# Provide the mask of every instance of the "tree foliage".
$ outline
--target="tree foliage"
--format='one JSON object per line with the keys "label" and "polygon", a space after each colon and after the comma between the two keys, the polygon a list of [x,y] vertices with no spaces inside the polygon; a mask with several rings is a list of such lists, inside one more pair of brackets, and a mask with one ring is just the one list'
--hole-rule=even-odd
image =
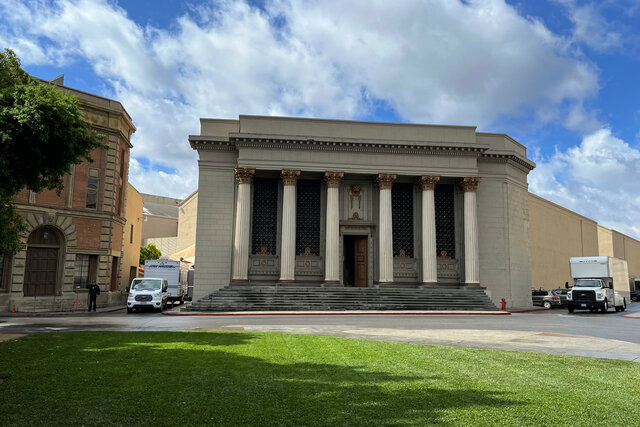
{"label": "tree foliage", "polygon": [[0,52],[0,211],[3,215],[0,219],[0,254],[11,255],[20,248],[19,235],[24,229],[24,223],[15,210],[11,198],[24,188],[37,192],[47,189],[55,189],[59,192],[63,189],[65,175],[69,173],[71,165],[82,163],[85,159],[91,161],[89,155],[94,148],[107,148],[101,141],[105,137],[90,130],[90,124],[82,120],[81,110],[77,99],[63,92],[54,85],[44,84],[30,77],[20,66],[20,60],[10,49]]}
{"label": "tree foliage", "polygon": [[162,255],[161,251],[152,243],[146,244],[148,245],[140,247],[140,255],[139,264],[143,265],[146,260],[152,260],[159,259]]}

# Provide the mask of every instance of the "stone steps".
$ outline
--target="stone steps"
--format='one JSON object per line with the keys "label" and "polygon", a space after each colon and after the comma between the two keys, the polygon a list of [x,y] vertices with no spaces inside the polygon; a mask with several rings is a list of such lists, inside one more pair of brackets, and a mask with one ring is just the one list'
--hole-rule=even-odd
{"label": "stone steps", "polygon": [[325,311],[341,310],[392,310],[396,311],[409,310],[469,310],[493,311],[497,309],[481,287],[430,287],[426,288],[414,287],[355,288],[339,287],[322,287],[318,284],[301,286],[293,285],[257,285],[233,284],[221,289],[190,305],[186,310],[193,311]]}

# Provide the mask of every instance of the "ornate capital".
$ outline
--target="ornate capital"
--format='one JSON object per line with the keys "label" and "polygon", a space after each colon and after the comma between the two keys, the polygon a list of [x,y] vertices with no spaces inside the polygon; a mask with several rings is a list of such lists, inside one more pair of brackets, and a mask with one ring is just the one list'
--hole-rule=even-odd
{"label": "ornate capital", "polygon": [[301,172],[300,170],[283,169],[281,172],[281,177],[283,181],[284,185],[296,185],[297,180]]}
{"label": "ornate capital", "polygon": [[434,190],[435,186],[440,179],[440,177],[438,176],[424,175],[419,178],[419,183],[422,190]]}
{"label": "ornate capital", "polygon": [[380,173],[376,178],[376,182],[377,182],[380,190],[385,189],[391,189],[393,181],[397,178],[397,174],[388,174]]}
{"label": "ornate capital", "polygon": [[325,179],[329,188],[338,188],[341,180],[342,180],[344,176],[344,172],[330,171],[326,171],[325,174]]}
{"label": "ornate capital", "polygon": [[235,168],[234,170],[236,177],[237,180],[239,184],[251,184],[253,177],[255,173],[255,168]]}
{"label": "ornate capital", "polygon": [[463,188],[464,192],[475,192],[477,189],[478,185],[481,181],[481,177],[466,177],[461,179],[460,184]]}

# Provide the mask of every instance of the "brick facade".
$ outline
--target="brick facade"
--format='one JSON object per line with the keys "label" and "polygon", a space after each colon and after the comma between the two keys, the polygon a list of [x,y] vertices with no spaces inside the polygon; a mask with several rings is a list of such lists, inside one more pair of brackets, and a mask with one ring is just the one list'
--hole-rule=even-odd
{"label": "brick facade", "polygon": [[[131,148],[130,137],[135,130],[131,118],[119,102],[58,85],[59,89],[78,98],[85,120],[91,123],[94,130],[106,136],[107,149],[96,149],[90,155],[93,161],[72,166],[63,190],[59,195],[54,191],[46,191],[36,194],[23,190],[14,197],[17,209],[25,219],[28,227],[23,239],[25,247],[7,262],[8,268],[4,273],[10,285],[0,289],[0,310],[13,310],[25,312],[42,311],[63,311],[86,308],[86,292],[84,281],[96,280],[102,291],[97,305],[107,305],[121,302],[122,294],[113,283],[117,284],[121,274],[128,277],[129,271],[121,273],[118,266],[114,273],[119,277],[113,278],[113,265],[120,266],[123,236],[126,221],[124,214],[128,174],[129,152]],[[57,264],[47,266],[56,283],[49,283],[49,291],[34,295],[25,296],[26,283],[36,276],[28,274],[30,269],[39,262],[32,253],[42,253],[43,249],[57,258]],[[44,230],[52,237],[52,245],[42,241],[32,244],[29,237]],[[39,252],[28,250],[31,246],[41,248]],[[88,191],[90,182],[96,190]]]}

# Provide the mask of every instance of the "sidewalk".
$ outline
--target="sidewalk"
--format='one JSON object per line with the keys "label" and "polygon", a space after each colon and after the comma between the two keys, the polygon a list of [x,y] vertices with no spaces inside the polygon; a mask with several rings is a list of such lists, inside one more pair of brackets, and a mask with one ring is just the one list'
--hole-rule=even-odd
{"label": "sidewalk", "polygon": [[115,312],[127,309],[125,304],[120,305],[103,307],[97,307],[96,312],[89,312],[85,309],[81,309],[72,311],[52,312],[0,312],[0,317],[43,317],[66,316],[91,316],[97,314]]}

